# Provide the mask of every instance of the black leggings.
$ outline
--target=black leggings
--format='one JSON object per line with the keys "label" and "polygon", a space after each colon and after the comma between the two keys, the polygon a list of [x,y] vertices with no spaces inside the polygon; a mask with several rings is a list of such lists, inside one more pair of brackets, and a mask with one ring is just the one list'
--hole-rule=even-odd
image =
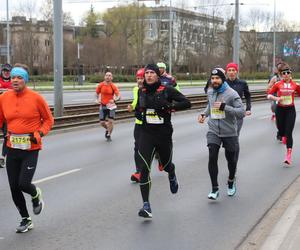
{"label": "black leggings", "polygon": [[142,197],[144,202],[149,202],[149,196],[151,185],[150,170],[151,172],[151,164],[156,150],[160,156],[160,160],[163,166],[165,171],[169,173],[169,179],[173,178],[175,174],[175,166],[172,162],[172,156],[173,150],[172,137],[171,135],[167,136],[157,135],[153,135],[143,131],[140,135],[139,145],[139,149],[138,151],[141,164],[140,168],[141,174],[140,186]]}
{"label": "black leggings", "polygon": [[[209,151],[209,157],[208,168],[211,180],[212,188],[214,189],[218,188],[218,158],[220,146],[212,143],[208,145]],[[229,150],[225,148],[225,156],[227,160],[228,164],[229,175],[229,179],[232,180],[235,178],[236,169],[237,163],[236,152],[234,151],[229,151]]]}
{"label": "black leggings", "polygon": [[36,196],[37,192],[35,185],[31,184],[33,177],[34,173],[37,165],[39,150],[28,151],[24,150],[14,149],[8,148],[7,158],[6,162],[6,166],[8,177],[10,187],[13,200],[22,218],[29,217],[29,214],[26,206],[26,202],[24,196],[22,192],[29,194],[33,197]]}
{"label": "black leggings", "polygon": [[281,136],[285,136],[287,140],[286,148],[292,148],[293,146],[293,137],[292,135],[295,123],[296,118],[296,114],[295,107],[293,106],[286,107],[282,107],[278,105],[276,109],[276,117],[279,134]]}
{"label": "black leggings", "polygon": [[142,125],[136,124],[135,123],[134,132],[134,157],[136,168],[136,172],[140,173],[140,158],[138,152],[138,145],[141,132],[142,128]]}
{"label": "black leggings", "polygon": [[7,148],[7,125],[5,121],[3,124],[2,130],[3,134],[4,141],[3,139],[2,151],[2,155],[4,158],[7,154],[8,149]]}

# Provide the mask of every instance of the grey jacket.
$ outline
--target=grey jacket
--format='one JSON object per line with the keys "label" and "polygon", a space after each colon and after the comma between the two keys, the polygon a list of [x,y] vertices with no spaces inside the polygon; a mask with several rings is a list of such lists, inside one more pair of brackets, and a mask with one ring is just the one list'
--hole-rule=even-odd
{"label": "grey jacket", "polygon": [[[237,92],[228,86],[223,93],[219,93],[211,88],[209,89],[207,94],[208,98],[208,104],[204,112],[206,117],[209,117],[208,125],[209,127],[209,131],[215,134],[220,137],[228,137],[237,136],[237,119],[242,119],[245,115],[244,106],[240,97]],[[223,117],[218,119],[214,119],[216,118],[215,112],[211,108],[215,101],[225,102],[224,113],[220,112]]]}

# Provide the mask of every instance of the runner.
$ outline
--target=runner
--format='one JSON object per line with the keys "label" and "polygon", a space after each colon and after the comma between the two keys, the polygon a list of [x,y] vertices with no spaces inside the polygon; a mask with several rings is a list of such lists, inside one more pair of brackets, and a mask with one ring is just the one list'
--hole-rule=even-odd
{"label": "runner", "polygon": [[160,72],[160,80],[162,84],[163,85],[167,86],[171,86],[175,88],[179,91],[180,91],[179,85],[177,83],[175,78],[169,74],[167,73],[166,68],[166,64],[162,62],[160,62],[156,64],[159,68]]}
{"label": "runner", "polygon": [[[300,86],[295,82],[291,79],[292,73],[290,66],[284,63],[279,67],[279,72],[282,79],[278,82],[272,86],[272,87],[268,92],[268,99],[279,102],[278,103],[275,113],[277,123],[279,131],[279,135],[282,137],[282,143],[286,144],[287,152],[284,162],[289,165],[291,164],[291,159],[293,143],[293,135],[292,135],[295,123],[296,118],[296,114],[294,102],[294,96],[296,91],[300,96]],[[274,95],[276,92],[277,96]]]}
{"label": "runner", "polygon": [[136,172],[131,175],[131,181],[138,182],[136,183],[140,182],[140,170],[139,165],[140,165],[139,161],[138,150],[138,143],[140,136],[142,126],[142,119],[141,114],[136,108],[138,100],[138,90],[143,87],[144,77],[144,68],[137,70],[136,76],[137,86],[134,87],[133,92],[133,98],[134,96],[132,103],[128,105],[128,111],[130,112],[135,111],[135,118],[136,116],[134,131],[134,156],[136,168]]}
{"label": "runner", "polygon": [[212,88],[209,88],[208,93],[208,104],[204,112],[198,118],[199,123],[204,123],[206,117],[209,117],[208,125],[209,129],[207,135],[207,144],[209,151],[209,157],[208,168],[211,180],[212,190],[208,195],[208,199],[216,200],[219,196],[218,173],[218,159],[219,151],[221,144],[225,149],[225,154],[228,164],[229,175],[227,184],[228,184],[227,192],[228,196],[234,196],[236,192],[236,181],[235,176],[237,164],[236,151],[238,147],[237,119],[241,119],[245,114],[245,112],[242,101],[237,92],[230,88],[225,80],[225,71],[221,68],[214,68],[211,73],[211,82]]}
{"label": "runner", "polygon": [[[10,73],[10,72],[12,68],[10,64],[4,64],[2,67],[1,71],[0,82],[0,94],[2,94],[8,90],[13,88],[12,87]],[[7,133],[7,127],[6,122],[4,122],[2,128],[3,136],[2,153],[2,157],[0,157],[0,168],[4,168],[5,166],[5,158],[7,154],[7,145],[6,147],[7,139],[6,135]]]}
{"label": "runner", "polygon": [[[271,88],[275,83],[280,81],[281,80],[280,75],[278,71],[278,69],[282,63],[283,62],[279,62],[276,66],[275,70],[274,71],[274,75],[269,79],[268,84],[267,90],[271,89]],[[275,118],[275,113],[277,105],[276,101],[272,101],[271,104],[271,109],[272,113],[271,120],[273,121],[277,120]],[[280,140],[281,140],[281,137],[280,139],[277,132],[277,139]]]}
{"label": "runner", "polygon": [[8,133],[7,147],[8,146],[7,160],[6,164],[9,183],[13,200],[22,218],[20,225],[16,228],[16,232],[21,233],[26,232],[34,227],[28,212],[23,192],[31,195],[33,207],[33,213],[37,215],[40,214],[44,206],[42,199],[42,194],[41,189],[32,184],[32,179],[36,169],[37,165],[39,151],[42,147],[41,137],[47,134],[53,125],[53,118],[50,110],[47,104],[41,95],[29,89],[26,84],[29,80],[29,76],[27,70],[21,67],[14,67],[11,72],[13,91],[8,91],[1,95],[0,102],[0,125],[7,121]]}
{"label": "runner", "polygon": [[[227,77],[226,81],[230,87],[236,91],[239,95],[241,99],[245,96],[246,102],[246,110],[245,115],[250,117],[251,113],[251,96],[247,82],[238,78],[237,76],[238,72],[238,66],[236,63],[232,62],[226,66],[226,69]],[[237,118],[237,126],[238,140],[243,123],[244,117],[240,118]],[[236,153],[236,159],[238,162],[240,148],[239,145],[239,139],[238,141],[238,147]]]}
{"label": "runner", "polygon": [[116,109],[117,108],[116,103],[120,98],[120,94],[119,90],[116,85],[112,82],[113,78],[112,72],[107,71],[104,77],[104,81],[100,83],[99,84],[96,89],[97,99],[97,100],[100,105],[99,111],[99,115],[100,123],[103,128],[105,128],[105,137],[109,143],[110,140],[111,142],[111,136],[113,129],[114,122]]}
{"label": "runner", "polygon": [[141,173],[140,187],[143,201],[144,202],[143,206],[139,211],[138,215],[147,218],[151,218],[152,214],[149,201],[149,196],[151,183],[150,172],[152,160],[154,156],[154,152],[157,151],[163,166],[163,170],[167,172],[169,180],[171,193],[175,194],[178,190],[178,184],[175,172],[175,166],[172,161],[173,146],[172,137],[173,130],[171,122],[171,111],[180,110],[190,108],[191,105],[188,99],[182,94],[174,88],[162,85],[159,79],[160,73],[159,68],[154,64],[148,64],[145,68],[145,76],[144,87],[139,90],[138,103],[138,108],[142,113],[143,123],[138,145],[139,149],[138,149],[141,165],[140,167]]}

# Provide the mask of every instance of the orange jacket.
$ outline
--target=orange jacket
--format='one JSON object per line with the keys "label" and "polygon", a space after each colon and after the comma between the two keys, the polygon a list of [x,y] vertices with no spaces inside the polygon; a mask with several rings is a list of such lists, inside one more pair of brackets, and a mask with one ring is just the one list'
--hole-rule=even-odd
{"label": "orange jacket", "polygon": [[112,83],[107,84],[104,82],[100,82],[96,89],[96,91],[97,95],[101,95],[101,104],[103,105],[107,105],[112,98],[113,100],[113,97],[114,95],[119,96],[119,90],[116,85],[111,82]]}
{"label": "orange jacket", "polygon": [[[3,122],[6,121],[8,128],[8,135],[7,146],[11,148],[10,134],[30,134],[39,131],[46,135],[54,124],[54,120],[51,112],[46,102],[42,96],[26,87],[21,93],[16,93],[15,91],[11,90],[2,94],[0,97],[0,126],[2,127]],[[30,150],[36,150],[42,148],[42,143],[35,144],[32,141]]]}

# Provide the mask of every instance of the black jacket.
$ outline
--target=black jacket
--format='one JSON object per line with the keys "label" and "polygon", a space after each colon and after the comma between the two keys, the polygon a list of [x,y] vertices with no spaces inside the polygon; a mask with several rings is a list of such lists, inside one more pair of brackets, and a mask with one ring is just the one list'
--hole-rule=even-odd
{"label": "black jacket", "polygon": [[226,81],[232,89],[233,89],[239,94],[240,98],[241,98],[245,97],[246,101],[246,111],[250,111],[251,109],[251,96],[247,82],[243,80],[237,78],[233,81],[226,79]]}
{"label": "black jacket", "polygon": [[[187,109],[191,107],[191,103],[184,95],[174,88],[169,86],[163,86],[159,81],[149,88],[146,87],[139,89],[138,100],[137,106],[140,111],[142,115],[143,123],[143,127],[149,132],[157,133],[170,134],[173,132],[171,122],[171,112],[174,111]],[[146,119],[146,113],[148,109],[155,110],[156,114],[160,117],[164,119],[164,123],[159,125],[153,124],[147,124]],[[144,86],[148,84],[144,84]]]}

